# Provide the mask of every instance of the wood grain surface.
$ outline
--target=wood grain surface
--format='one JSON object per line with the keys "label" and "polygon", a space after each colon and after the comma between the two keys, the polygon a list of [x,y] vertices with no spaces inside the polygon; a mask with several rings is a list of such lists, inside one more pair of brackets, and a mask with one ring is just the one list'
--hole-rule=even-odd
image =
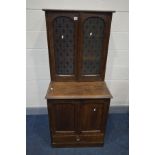
{"label": "wood grain surface", "polygon": [[110,92],[107,87],[105,82],[100,82],[101,81],[97,82],[51,82],[49,85],[48,91],[47,92],[46,99],[75,99],[98,98],[112,98],[112,96]]}

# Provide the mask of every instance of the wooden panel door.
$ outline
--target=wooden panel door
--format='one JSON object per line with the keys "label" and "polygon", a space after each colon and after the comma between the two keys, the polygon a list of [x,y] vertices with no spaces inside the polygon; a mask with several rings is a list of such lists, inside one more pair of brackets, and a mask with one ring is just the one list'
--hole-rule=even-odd
{"label": "wooden panel door", "polygon": [[105,102],[102,100],[86,100],[81,103],[83,104],[80,104],[79,117],[79,131],[82,133],[100,133],[104,132],[104,129],[106,121],[109,106],[108,102],[103,103]]}
{"label": "wooden panel door", "polygon": [[104,80],[106,63],[108,48],[108,44],[110,33],[110,28],[112,13],[81,13],[80,16],[80,26],[79,30],[80,34],[79,38],[79,63],[79,80],[82,81],[87,81]]}
{"label": "wooden panel door", "polygon": [[48,103],[48,107],[49,119],[51,126],[50,124],[50,128],[53,134],[72,134],[76,133],[77,123],[76,118],[77,120],[76,113],[76,104],[66,103],[59,102],[61,103],[56,103],[52,104]]}
{"label": "wooden panel door", "polygon": [[48,40],[49,56],[50,64],[51,80],[58,81],[73,81],[76,79],[77,69],[77,65],[76,67],[77,61],[77,41],[78,19],[77,21],[79,13],[75,12],[46,12],[46,16],[47,34]]}

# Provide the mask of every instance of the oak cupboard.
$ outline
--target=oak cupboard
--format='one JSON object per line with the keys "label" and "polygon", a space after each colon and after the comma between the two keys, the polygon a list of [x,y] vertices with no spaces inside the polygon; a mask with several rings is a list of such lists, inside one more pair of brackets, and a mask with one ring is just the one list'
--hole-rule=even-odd
{"label": "oak cupboard", "polygon": [[112,15],[113,11],[92,11],[60,10],[56,10],[42,9],[45,11],[49,57],[49,61],[51,80],[46,96],[48,109],[49,122],[51,138],[51,142],[53,146],[58,147],[83,146],[98,146],[103,145],[105,133],[106,124],[110,102],[112,96],[108,89],[104,80],[105,74],[109,40]]}

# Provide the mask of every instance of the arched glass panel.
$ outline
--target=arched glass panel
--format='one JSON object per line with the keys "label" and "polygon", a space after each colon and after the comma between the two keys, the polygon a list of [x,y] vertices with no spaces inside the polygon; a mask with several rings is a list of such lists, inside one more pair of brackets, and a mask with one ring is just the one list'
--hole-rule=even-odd
{"label": "arched glass panel", "polygon": [[53,26],[54,26],[53,30],[54,36],[54,48],[55,52],[56,70],[56,74],[65,75],[70,75],[74,74],[74,60],[75,56],[74,43],[74,21],[71,19],[67,17],[61,16],[62,17],[57,17],[54,21]]}
{"label": "arched glass panel", "polygon": [[102,19],[98,17],[90,17],[84,22],[83,29],[83,49],[82,53],[83,51],[82,73],[84,75],[90,75],[99,74],[100,68],[101,55],[103,43],[103,37],[104,23],[103,19]]}

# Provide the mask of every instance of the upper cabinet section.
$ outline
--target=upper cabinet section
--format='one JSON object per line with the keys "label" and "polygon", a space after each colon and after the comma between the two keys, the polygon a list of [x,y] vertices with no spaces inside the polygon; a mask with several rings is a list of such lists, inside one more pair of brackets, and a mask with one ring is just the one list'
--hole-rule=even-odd
{"label": "upper cabinet section", "polygon": [[48,41],[49,57],[50,66],[51,80],[56,81],[99,81],[104,80],[108,47],[110,32],[111,20],[112,16],[112,12],[101,12],[67,11],[45,10],[46,15],[47,37]]}

